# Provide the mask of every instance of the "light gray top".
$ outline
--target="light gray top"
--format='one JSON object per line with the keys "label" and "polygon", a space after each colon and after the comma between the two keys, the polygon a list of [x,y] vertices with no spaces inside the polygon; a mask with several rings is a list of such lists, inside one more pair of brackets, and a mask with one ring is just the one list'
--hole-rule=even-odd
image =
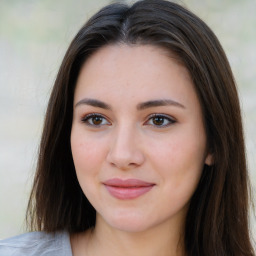
{"label": "light gray top", "polygon": [[0,256],[72,256],[72,252],[70,242],[70,238],[69,233],[65,232],[59,232],[54,234],[50,234],[43,232],[32,232],[26,233],[21,235],[6,239],[0,241]]}

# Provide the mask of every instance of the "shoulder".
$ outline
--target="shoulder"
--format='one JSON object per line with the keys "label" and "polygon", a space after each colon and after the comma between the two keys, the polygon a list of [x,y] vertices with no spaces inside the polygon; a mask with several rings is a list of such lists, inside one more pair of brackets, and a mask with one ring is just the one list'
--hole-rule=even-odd
{"label": "shoulder", "polygon": [[51,256],[72,256],[69,234],[66,232],[49,233],[41,232],[31,232],[3,240],[0,240],[0,256]]}

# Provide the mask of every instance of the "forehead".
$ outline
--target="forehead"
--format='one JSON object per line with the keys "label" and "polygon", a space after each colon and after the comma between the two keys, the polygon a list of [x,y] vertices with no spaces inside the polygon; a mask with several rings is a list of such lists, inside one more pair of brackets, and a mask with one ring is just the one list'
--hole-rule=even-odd
{"label": "forehead", "polygon": [[96,97],[102,100],[109,98],[115,99],[119,98],[125,102],[125,99],[137,99],[137,101],[151,100],[153,98],[164,98],[168,96],[176,98],[176,100],[185,101],[189,99],[196,100],[194,87],[187,69],[168,52],[164,49],[155,46],[147,45],[138,45],[132,46],[123,44],[119,44],[105,46],[101,48],[88,58],[82,67],[78,78],[75,93],[75,101],[79,100],[83,97]]}
{"label": "forehead", "polygon": [[[111,64],[111,68],[115,66],[117,69],[120,64],[132,67],[138,71],[142,71],[142,68],[147,68],[151,67],[158,62],[170,62],[166,65],[168,65],[172,62],[181,67],[185,72],[188,75],[187,71],[179,57],[174,54],[171,50],[167,50],[166,48],[153,45],[145,44],[133,44],[117,43],[115,44],[106,45],[100,48],[86,59],[85,63],[83,65],[81,70],[91,68],[97,66],[97,68],[102,68],[109,72],[108,68]],[[128,73],[133,70],[127,70],[127,74]],[[140,63],[144,61],[143,65]],[[132,64],[137,63],[135,66]],[[156,67],[153,68],[157,71]],[[138,59],[140,61],[138,64]]]}

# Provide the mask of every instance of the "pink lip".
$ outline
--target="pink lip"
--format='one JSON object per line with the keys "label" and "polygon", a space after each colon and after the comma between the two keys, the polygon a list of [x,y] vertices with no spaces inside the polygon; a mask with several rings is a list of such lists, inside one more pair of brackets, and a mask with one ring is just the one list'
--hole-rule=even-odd
{"label": "pink lip", "polygon": [[135,179],[130,179],[124,180],[118,179],[114,178],[116,179],[111,179],[104,182],[103,183],[110,194],[116,198],[125,200],[126,199],[134,199],[146,193],[152,189],[155,184]]}

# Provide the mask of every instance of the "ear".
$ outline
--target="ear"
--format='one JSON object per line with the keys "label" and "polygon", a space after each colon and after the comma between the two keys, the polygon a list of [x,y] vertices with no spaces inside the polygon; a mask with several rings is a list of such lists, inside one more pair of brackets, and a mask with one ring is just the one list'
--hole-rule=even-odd
{"label": "ear", "polygon": [[209,166],[213,165],[214,164],[214,160],[213,155],[214,154],[208,153],[205,159],[205,164]]}

